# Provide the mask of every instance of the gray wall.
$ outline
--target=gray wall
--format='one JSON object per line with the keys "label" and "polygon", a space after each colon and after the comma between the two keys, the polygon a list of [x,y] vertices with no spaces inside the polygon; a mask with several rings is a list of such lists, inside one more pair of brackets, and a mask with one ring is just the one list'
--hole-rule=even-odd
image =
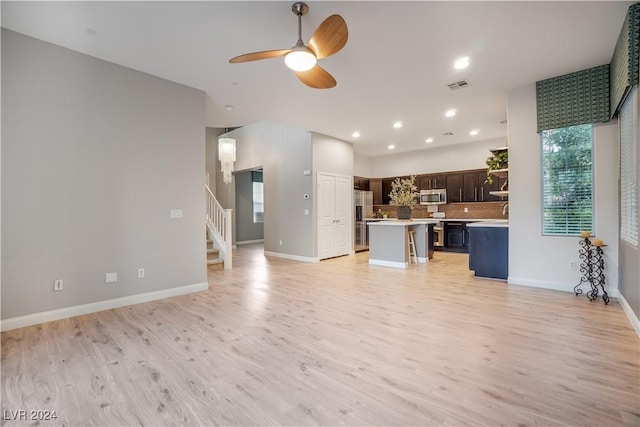
{"label": "gray wall", "polygon": [[[3,319],[137,294],[206,282],[203,185],[205,149],[204,96],[203,92],[2,29],[2,36],[2,315]],[[105,285],[105,272],[118,272],[119,283]],[[64,291],[52,292],[53,279],[64,278]],[[170,209],[183,209],[184,219],[170,219]],[[146,278],[137,279],[138,267],[146,268]]]}
{"label": "gray wall", "polygon": [[[265,205],[264,228],[264,251],[283,254],[291,257],[310,258],[315,256],[316,248],[313,241],[312,216],[303,214],[305,209],[312,210],[312,200],[304,198],[304,194],[313,194],[312,176],[303,176],[303,170],[312,170],[312,149],[310,132],[303,130],[269,122],[260,122],[229,131],[229,136],[236,138],[236,162],[233,168],[238,171],[254,169],[262,167],[263,171]],[[223,184],[220,171],[218,171],[216,196],[224,208],[235,208],[235,181],[230,185]]]}
{"label": "gray wall", "polygon": [[254,223],[253,218],[253,188],[252,175],[251,171],[239,172],[234,176],[236,193],[235,200],[235,219],[236,241],[240,242],[260,240],[264,238],[264,223]]}
{"label": "gray wall", "polygon": [[372,157],[369,160],[370,175],[363,175],[371,177],[390,177],[411,174],[419,174],[445,172],[462,170],[486,168],[486,160],[490,154],[488,150],[507,145],[506,137],[497,139],[483,140],[467,144],[457,144],[449,146],[443,146],[410,152]]}
{"label": "gray wall", "polygon": [[[317,173],[325,173],[346,176],[352,178],[354,174],[355,166],[355,160],[352,143],[341,140],[325,135],[317,133],[312,133],[313,179],[313,188],[317,190]],[[316,196],[313,199],[313,221],[316,225],[313,230],[313,240],[316,251],[315,255],[318,255],[318,218],[318,213],[319,209]],[[355,217],[355,208],[353,198],[353,192],[349,203],[352,207],[352,218]],[[353,250],[353,241],[350,249]],[[353,236],[349,239],[353,240]]]}
{"label": "gray wall", "polygon": [[[542,216],[541,141],[536,126],[537,119],[535,83],[510,91],[508,96],[509,144],[509,283],[555,289],[571,292],[580,279],[580,270],[570,270],[570,262],[581,263],[578,254],[578,237],[542,236]],[[594,232],[607,246],[605,250],[605,270],[608,291],[614,296],[618,290],[618,190],[618,163],[616,155],[618,149],[617,120],[594,126],[594,201],[595,217]]]}

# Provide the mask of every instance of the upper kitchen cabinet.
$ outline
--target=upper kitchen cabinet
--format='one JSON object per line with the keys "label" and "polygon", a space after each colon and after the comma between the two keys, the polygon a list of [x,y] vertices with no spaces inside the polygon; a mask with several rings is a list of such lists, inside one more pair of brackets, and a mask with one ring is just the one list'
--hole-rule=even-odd
{"label": "upper kitchen cabinet", "polygon": [[356,176],[354,176],[354,189],[365,191],[370,191],[370,180],[367,178]]}
{"label": "upper kitchen cabinet", "polygon": [[390,204],[390,200],[389,193],[391,192],[392,186],[392,182],[393,182],[395,178],[385,178],[383,179],[382,180],[382,200],[383,204],[387,205]]}
{"label": "upper kitchen cabinet", "polygon": [[419,190],[423,190],[440,189],[446,188],[446,175],[442,174],[437,175],[421,175],[418,179],[418,184]]}
{"label": "upper kitchen cabinet", "polygon": [[491,183],[486,182],[487,178],[487,169],[473,170],[447,174],[447,203],[472,202],[480,202],[499,201],[501,198],[490,193],[498,191],[505,180],[500,178],[494,177]]}
{"label": "upper kitchen cabinet", "polygon": [[463,201],[463,175],[464,174],[460,173],[453,174],[447,175],[446,179],[447,199],[447,203],[454,203]]}
{"label": "upper kitchen cabinet", "polygon": [[378,178],[374,179],[373,178],[369,180],[369,191],[372,191],[373,195],[373,205],[383,205],[383,196],[382,179]]}
{"label": "upper kitchen cabinet", "polygon": [[463,181],[462,202],[475,202],[480,201],[478,173],[474,171],[475,172],[471,172],[463,174]]}
{"label": "upper kitchen cabinet", "polygon": [[494,176],[490,184],[487,180],[488,169],[478,172],[478,183],[479,191],[478,189],[479,202],[501,201],[501,197],[500,197],[490,193],[494,192],[499,191],[501,186],[505,181],[505,179]]}

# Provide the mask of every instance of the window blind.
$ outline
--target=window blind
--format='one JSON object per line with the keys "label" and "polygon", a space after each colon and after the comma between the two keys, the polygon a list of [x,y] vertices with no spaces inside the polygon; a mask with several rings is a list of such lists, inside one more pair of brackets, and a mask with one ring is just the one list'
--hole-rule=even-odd
{"label": "window blind", "polygon": [[589,124],[542,131],[542,165],[543,181],[542,185],[543,205],[543,235],[579,235],[583,230],[593,231],[593,209],[592,186],[593,182],[592,163],[592,144],[593,126]]}
{"label": "window blind", "polygon": [[637,149],[637,141],[640,136],[638,130],[637,87],[631,91],[620,111],[619,121],[620,141],[620,239],[634,246],[638,247],[638,203],[637,196],[638,192],[637,171],[638,166],[637,161],[638,156]]}

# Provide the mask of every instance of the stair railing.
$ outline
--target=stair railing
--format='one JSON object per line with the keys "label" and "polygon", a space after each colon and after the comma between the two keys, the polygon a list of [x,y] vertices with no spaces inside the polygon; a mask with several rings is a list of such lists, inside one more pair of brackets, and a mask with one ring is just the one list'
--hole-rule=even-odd
{"label": "stair railing", "polygon": [[224,209],[215,197],[208,186],[205,184],[206,212],[206,222],[209,238],[215,242],[219,248],[224,261],[224,269],[232,269],[232,209]]}

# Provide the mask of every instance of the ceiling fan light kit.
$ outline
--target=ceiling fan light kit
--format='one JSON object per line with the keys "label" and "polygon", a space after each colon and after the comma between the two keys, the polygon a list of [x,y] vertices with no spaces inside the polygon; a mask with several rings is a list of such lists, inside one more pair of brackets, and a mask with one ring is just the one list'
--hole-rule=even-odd
{"label": "ceiling fan light kit", "polygon": [[307,71],[313,68],[317,64],[317,60],[314,54],[305,46],[295,46],[285,57],[285,64],[291,69],[295,71]]}
{"label": "ceiling fan light kit", "polygon": [[297,2],[292,5],[292,10],[298,19],[298,42],[290,49],[261,51],[240,55],[230,59],[229,63],[239,63],[285,56],[285,64],[294,71],[299,80],[306,85],[313,88],[324,89],[333,87],[337,84],[333,76],[317,64],[318,60],[335,54],[345,46],[348,38],[348,26],[342,17],[338,15],[332,15],[325,19],[317,28],[307,46],[302,40],[302,16],[308,12],[309,6],[302,2]]}

